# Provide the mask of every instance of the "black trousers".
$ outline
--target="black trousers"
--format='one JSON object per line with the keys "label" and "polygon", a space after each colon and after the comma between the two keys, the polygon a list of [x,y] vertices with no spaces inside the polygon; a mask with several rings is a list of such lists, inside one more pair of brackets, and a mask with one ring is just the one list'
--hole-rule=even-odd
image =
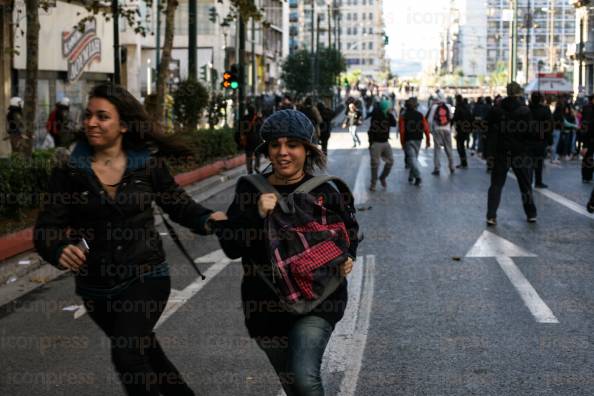
{"label": "black trousers", "polygon": [[592,181],[593,177],[594,169],[594,148],[590,147],[587,150],[582,162],[581,173],[582,171],[582,180],[587,181]]}
{"label": "black trousers", "polygon": [[95,299],[83,298],[84,304],[90,317],[105,333],[110,338],[112,361],[128,396],[148,395],[152,396],[165,395],[194,395],[174,365],[169,361],[155,336],[153,329],[166,306],[170,290],[170,277],[142,279],[135,283],[118,296],[108,299]]}
{"label": "black trousers", "polygon": [[539,185],[543,184],[543,173],[544,163],[546,156],[546,144],[543,143],[534,147],[532,151],[532,154],[534,158],[534,169],[535,185]]}
{"label": "black trousers", "polygon": [[509,169],[512,168],[517,179],[521,194],[523,207],[527,218],[536,217],[537,213],[533,197],[533,192],[531,186],[534,162],[534,157],[527,153],[513,155],[496,155],[491,173],[491,185],[488,192],[488,205],[487,218],[496,218],[497,210],[500,203],[502,190],[506,180]]}
{"label": "black trousers", "polygon": [[457,149],[460,159],[461,165],[463,166],[467,166],[467,158],[466,149],[465,145],[468,140],[469,142],[469,135],[465,133],[457,133],[456,137]]}

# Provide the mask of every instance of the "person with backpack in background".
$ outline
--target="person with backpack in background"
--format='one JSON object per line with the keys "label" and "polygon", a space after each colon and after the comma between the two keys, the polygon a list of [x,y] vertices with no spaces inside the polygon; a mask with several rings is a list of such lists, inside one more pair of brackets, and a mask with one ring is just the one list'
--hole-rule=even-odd
{"label": "person with backpack in background", "polygon": [[320,128],[320,142],[322,151],[327,157],[328,153],[328,143],[331,133],[332,126],[332,122],[334,117],[334,112],[330,108],[325,106],[322,102],[317,102],[317,108],[323,120],[323,122]]}
{"label": "person with backpack in background", "polygon": [[70,144],[73,137],[71,131],[71,123],[69,111],[70,105],[70,98],[65,97],[56,103],[54,110],[50,114],[47,121],[46,128],[54,140],[55,147],[66,146]]}
{"label": "person with backpack in background", "polygon": [[588,97],[588,103],[583,107],[582,116],[582,142],[583,146],[580,153],[583,157],[581,167],[582,183],[591,183],[593,178],[594,168],[594,95]]}
{"label": "person with backpack in background", "polygon": [[240,134],[236,139],[237,145],[245,151],[246,159],[246,166],[248,174],[252,174],[254,171],[259,174],[260,168],[260,155],[256,151],[256,149],[261,142],[259,131],[261,125],[263,121],[261,113],[257,111],[254,105],[248,105],[246,115],[242,118],[238,132]]}
{"label": "person with backpack in background", "polygon": [[[233,201],[227,211],[228,218],[216,232],[223,250],[229,258],[241,258],[244,271],[241,287],[241,295],[246,327],[250,336],[265,353],[274,368],[287,395],[324,395],[321,373],[322,357],[334,329],[343,316],[348,299],[346,275],[351,272],[356,255],[358,243],[358,229],[352,195],[347,190],[338,190],[328,182],[320,183],[313,171],[324,168],[326,158],[313,142],[315,130],[313,125],[302,112],[283,110],[272,115],[262,124],[261,133],[264,142],[260,149],[271,161],[272,172],[250,176],[238,180]],[[314,279],[319,281],[319,286],[333,286],[322,291],[311,284]],[[331,276],[332,281],[325,282],[324,274]],[[286,224],[287,219],[300,222]],[[307,211],[311,218],[302,218]],[[315,187],[305,187],[315,181]],[[292,303],[300,304],[300,311]]]}
{"label": "person with backpack in background", "polygon": [[536,128],[535,133],[537,137],[537,142],[533,146],[534,149],[533,154],[535,161],[534,168],[535,184],[535,188],[549,188],[543,181],[543,171],[547,147],[552,143],[553,119],[551,112],[548,106],[543,103],[544,99],[543,95],[538,92],[532,92],[529,106],[532,115],[533,127]]}
{"label": "person with backpack in background", "polygon": [[[110,340],[111,358],[127,395],[134,396],[190,396],[195,394],[166,355],[155,335],[154,328],[166,307],[171,288],[168,264],[161,239],[155,225],[153,202],[163,209],[172,220],[188,228],[194,233],[204,235],[212,233],[214,222],[227,219],[223,212],[213,212],[197,203],[176,183],[164,160],[191,154],[191,150],[175,137],[167,136],[133,95],[123,88],[106,83],[96,86],[91,91],[83,122],[84,132],[67,162],[54,168],[49,179],[47,202],[39,213],[33,232],[34,247],[43,259],[60,270],[72,271],[75,276],[76,294],[80,296],[90,318]],[[91,346],[90,352],[97,353],[101,347]]]}
{"label": "person with backpack in background", "polygon": [[390,127],[397,127],[397,120],[390,108],[390,100],[381,100],[379,104],[375,105],[371,117],[370,127],[368,131],[368,135],[371,169],[371,177],[369,190],[372,192],[376,191],[376,185],[378,178],[380,158],[385,162],[381,175],[379,177],[380,182],[383,188],[387,188],[387,179],[393,166],[394,160],[392,149],[389,140]]}
{"label": "person with backpack in background", "polygon": [[351,135],[353,142],[353,148],[357,147],[357,143],[360,147],[361,141],[357,134],[357,128],[362,122],[362,112],[358,109],[356,104],[352,101],[348,103],[347,108],[345,112],[345,118],[342,124],[342,128],[348,128],[349,132]]}
{"label": "person with backpack in background", "polygon": [[417,111],[418,104],[417,99],[413,97],[407,100],[405,113],[401,116],[399,120],[400,140],[401,144],[404,149],[409,169],[410,169],[408,181],[419,187],[422,181],[419,168],[418,157],[424,133],[427,141],[426,148],[430,148],[430,135],[429,124],[423,115]]}
{"label": "person with backpack in background", "polygon": [[521,193],[523,207],[529,224],[536,222],[537,212],[534,202],[531,182],[535,159],[533,153],[540,144],[537,130],[533,126],[532,115],[530,110],[524,102],[522,88],[517,82],[512,82],[507,85],[508,97],[501,102],[501,106],[493,115],[494,128],[489,131],[493,134],[489,136],[489,147],[492,152],[493,166],[491,174],[491,183],[488,193],[487,226],[493,226],[497,225],[497,211],[500,203],[502,190],[507,178],[508,171],[511,167],[516,177]]}
{"label": "person with backpack in background", "polygon": [[466,103],[461,95],[456,95],[455,100],[456,102],[456,106],[453,118],[453,122],[456,130],[456,137],[457,149],[460,159],[460,164],[455,167],[457,168],[467,168],[468,166],[466,150],[466,144],[469,140],[473,125],[473,118],[468,104]]}
{"label": "person with backpack in background", "polygon": [[453,160],[451,140],[452,108],[446,103],[444,94],[440,91],[437,91],[437,96],[428,113],[428,120],[433,137],[434,147],[434,168],[433,175],[440,175],[440,152],[441,146],[443,146],[447,157],[450,173],[454,173],[455,170]]}

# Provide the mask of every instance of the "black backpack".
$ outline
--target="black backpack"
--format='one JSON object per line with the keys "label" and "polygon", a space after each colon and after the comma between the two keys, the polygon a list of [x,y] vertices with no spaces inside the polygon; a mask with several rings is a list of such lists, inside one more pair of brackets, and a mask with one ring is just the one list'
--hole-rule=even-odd
{"label": "black backpack", "polygon": [[276,294],[286,310],[294,314],[306,314],[315,308],[337,289],[344,279],[340,274],[340,265],[348,259],[350,240],[346,227],[340,215],[324,207],[310,192],[326,182],[332,182],[346,201],[347,210],[354,211],[354,199],[348,186],[339,178],[330,176],[316,176],[304,183],[285,198],[270,184],[264,176],[258,174],[242,177],[263,193],[273,193],[277,195],[278,204],[265,220],[265,226],[267,242],[267,252],[270,262],[265,264],[253,263],[257,273]]}

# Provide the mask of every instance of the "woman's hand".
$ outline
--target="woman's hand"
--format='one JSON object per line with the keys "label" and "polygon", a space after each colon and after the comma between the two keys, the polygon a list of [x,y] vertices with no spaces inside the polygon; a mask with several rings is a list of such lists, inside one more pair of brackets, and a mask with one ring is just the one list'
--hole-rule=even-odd
{"label": "woman's hand", "polygon": [[352,258],[349,257],[345,262],[340,265],[340,272],[341,276],[346,277],[351,271],[352,273],[353,266],[353,262]]}
{"label": "woman's hand", "polygon": [[208,220],[217,221],[221,221],[228,220],[228,219],[227,215],[224,212],[220,211],[216,211],[218,212],[214,212],[209,216]]}
{"label": "woman's hand", "polygon": [[278,200],[276,195],[273,193],[265,193],[260,196],[258,202],[258,210],[260,217],[264,218],[273,210],[276,205]]}
{"label": "woman's hand", "polygon": [[65,269],[73,271],[78,272],[81,266],[85,263],[86,259],[86,255],[84,251],[75,245],[67,245],[62,251],[59,260],[59,265]]}

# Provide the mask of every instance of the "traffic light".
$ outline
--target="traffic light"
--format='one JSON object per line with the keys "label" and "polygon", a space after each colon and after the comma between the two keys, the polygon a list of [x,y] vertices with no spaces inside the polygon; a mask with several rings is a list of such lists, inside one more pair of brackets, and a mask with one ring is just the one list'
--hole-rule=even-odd
{"label": "traffic light", "polygon": [[200,67],[200,78],[205,81],[208,81],[208,77],[207,79],[208,73],[207,75],[208,69],[207,71],[208,65],[204,64],[204,65]]}
{"label": "traffic light", "polygon": [[239,82],[238,75],[237,71],[235,67],[232,67],[231,70],[228,70],[224,72],[223,76],[223,80],[222,84],[223,88],[236,90],[239,86]]}
{"label": "traffic light", "polygon": [[217,16],[217,12],[215,7],[210,7],[209,10],[209,20],[213,23],[217,22],[216,21]]}

